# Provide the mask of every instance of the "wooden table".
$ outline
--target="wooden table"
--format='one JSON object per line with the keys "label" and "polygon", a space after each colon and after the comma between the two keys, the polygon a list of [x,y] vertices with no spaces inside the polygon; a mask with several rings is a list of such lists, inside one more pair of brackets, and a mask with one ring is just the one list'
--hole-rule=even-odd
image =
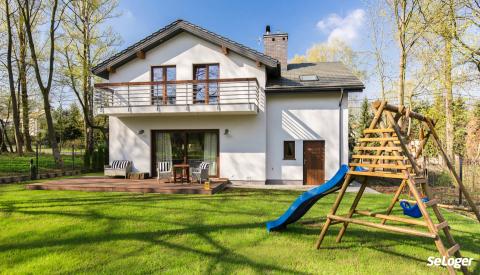
{"label": "wooden table", "polygon": [[182,169],[181,182],[182,183],[183,183],[185,178],[187,183],[190,183],[190,168],[189,164],[174,164],[173,167],[173,174],[175,184],[177,181],[177,169]]}

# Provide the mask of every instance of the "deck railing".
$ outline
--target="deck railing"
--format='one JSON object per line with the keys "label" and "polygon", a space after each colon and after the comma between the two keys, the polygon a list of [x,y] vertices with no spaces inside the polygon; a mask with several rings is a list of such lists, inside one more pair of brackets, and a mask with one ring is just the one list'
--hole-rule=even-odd
{"label": "deck railing", "polygon": [[256,78],[232,78],[230,79],[192,80],[160,81],[154,82],[135,82],[103,83],[95,84],[95,97],[97,105],[101,113],[105,108],[126,107],[130,111],[134,108],[157,106],[156,110],[159,111],[166,106],[193,106],[206,105],[210,106],[233,105],[238,105],[259,106],[259,91],[260,87]]}

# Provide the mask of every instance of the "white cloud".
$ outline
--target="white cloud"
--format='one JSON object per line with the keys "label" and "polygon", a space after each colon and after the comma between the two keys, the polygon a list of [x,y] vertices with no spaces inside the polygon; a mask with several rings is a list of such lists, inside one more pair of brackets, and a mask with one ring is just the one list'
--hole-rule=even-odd
{"label": "white cloud", "polygon": [[328,17],[319,21],[316,26],[321,31],[329,34],[328,38],[328,42],[332,42],[334,40],[341,40],[348,44],[352,44],[358,37],[358,34],[365,21],[365,11],[362,9],[356,9],[349,13],[343,18],[337,14],[334,13],[329,15]]}

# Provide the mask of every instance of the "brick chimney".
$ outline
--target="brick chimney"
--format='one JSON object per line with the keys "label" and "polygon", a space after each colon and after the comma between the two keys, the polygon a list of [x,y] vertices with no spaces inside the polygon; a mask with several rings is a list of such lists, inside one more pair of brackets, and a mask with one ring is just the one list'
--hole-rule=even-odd
{"label": "brick chimney", "polygon": [[280,32],[273,33],[270,31],[270,27],[268,24],[266,27],[265,33],[263,36],[264,49],[264,53],[278,60],[281,64],[281,70],[287,70],[288,45],[288,33],[278,33]]}

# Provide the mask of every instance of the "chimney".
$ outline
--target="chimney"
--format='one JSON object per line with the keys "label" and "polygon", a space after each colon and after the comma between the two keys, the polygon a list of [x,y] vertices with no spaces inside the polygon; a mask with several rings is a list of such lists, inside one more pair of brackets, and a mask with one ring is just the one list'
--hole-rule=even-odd
{"label": "chimney", "polygon": [[272,33],[269,25],[267,25],[265,30],[265,34],[263,35],[264,51],[265,54],[274,58],[278,60],[281,66],[281,70],[287,70],[288,44],[288,33],[279,33],[281,32]]}

